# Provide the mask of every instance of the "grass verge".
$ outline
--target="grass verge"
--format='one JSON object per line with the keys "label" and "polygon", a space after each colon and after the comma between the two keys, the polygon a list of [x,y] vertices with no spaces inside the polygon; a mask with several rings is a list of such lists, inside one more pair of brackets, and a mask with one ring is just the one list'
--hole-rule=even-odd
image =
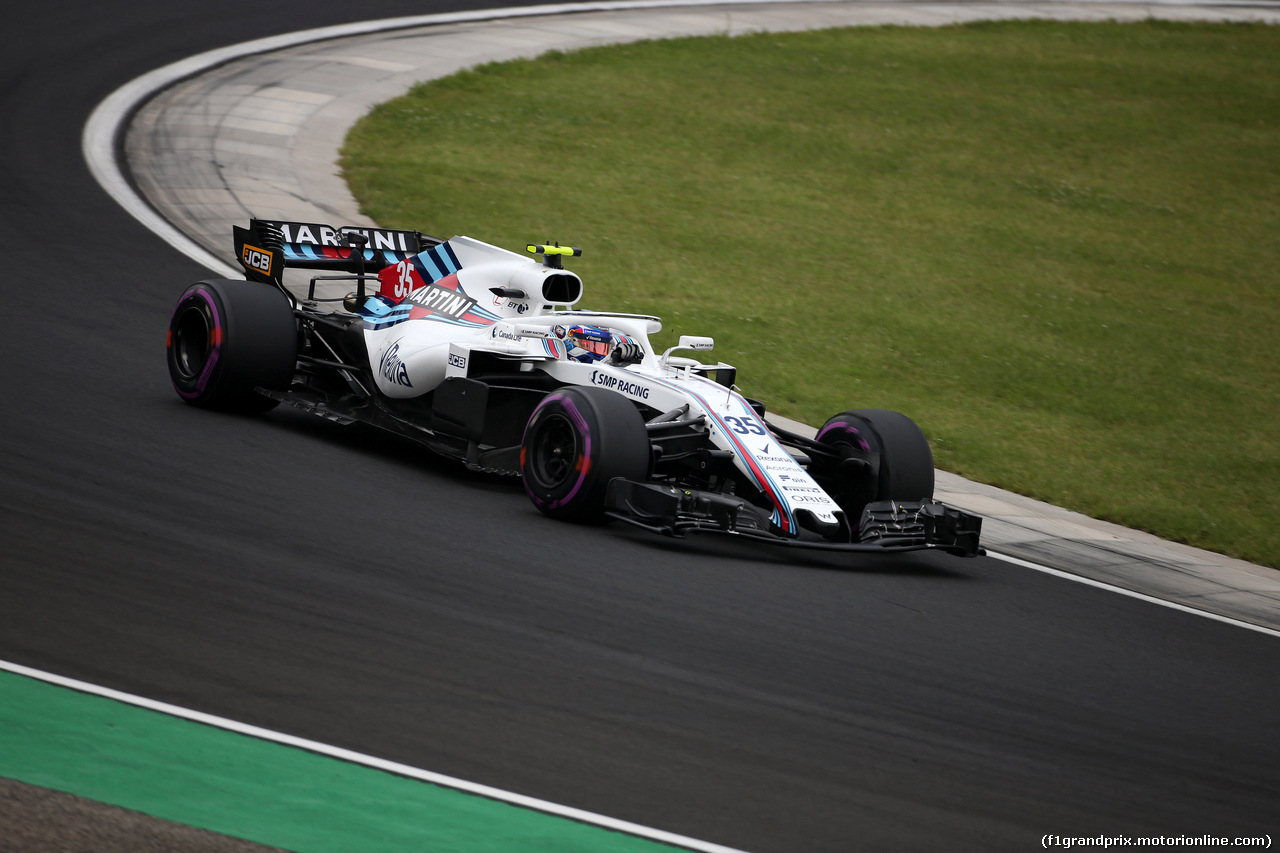
{"label": "grass verge", "polygon": [[376,109],[352,130],[342,154],[346,176],[366,212],[384,225],[474,236],[510,248],[547,238],[585,247],[575,267],[588,286],[584,307],[660,314],[669,334],[712,334],[719,358],[739,365],[742,389],[779,412],[814,423],[850,407],[893,408],[911,414],[931,437],[940,468],[1172,539],[1280,568],[1280,530],[1272,519],[1280,488],[1280,26],[1149,23],[1004,22],[921,29],[889,27],[648,42],[483,66],[428,84]]}

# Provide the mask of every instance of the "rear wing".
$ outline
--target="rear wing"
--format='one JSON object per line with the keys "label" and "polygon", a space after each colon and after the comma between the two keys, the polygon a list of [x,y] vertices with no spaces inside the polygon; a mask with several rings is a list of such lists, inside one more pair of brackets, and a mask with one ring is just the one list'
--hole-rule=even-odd
{"label": "rear wing", "polygon": [[316,223],[252,219],[248,228],[233,227],[237,258],[248,279],[283,286],[283,271],[286,267],[361,274],[367,270],[373,272],[392,266],[444,241],[415,231],[348,226],[337,227]]}

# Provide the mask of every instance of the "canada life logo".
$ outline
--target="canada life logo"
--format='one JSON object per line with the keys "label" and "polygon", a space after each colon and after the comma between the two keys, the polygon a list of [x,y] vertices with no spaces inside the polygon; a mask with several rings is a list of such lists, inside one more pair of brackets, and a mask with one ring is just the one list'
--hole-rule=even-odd
{"label": "canada life logo", "polygon": [[242,262],[245,267],[257,270],[267,275],[271,275],[272,255],[266,250],[245,244],[242,251]]}

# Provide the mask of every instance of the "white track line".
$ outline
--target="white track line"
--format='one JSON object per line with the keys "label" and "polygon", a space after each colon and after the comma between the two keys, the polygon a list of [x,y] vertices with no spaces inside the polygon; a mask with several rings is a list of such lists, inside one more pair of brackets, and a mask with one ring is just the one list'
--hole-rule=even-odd
{"label": "white track line", "polygon": [[1015,557],[994,552],[987,550],[987,556],[996,559],[1064,579],[1072,581],[1191,614],[1276,637],[1280,637],[1280,631],[1245,621],[1203,610],[1148,594],[1135,591],[1039,564]]}
{"label": "white track line", "polygon": [[840,2],[837,0],[664,0],[606,0],[602,2],[566,3],[391,18],[305,30],[246,42],[208,51],[154,70],[120,87],[98,105],[87,121],[82,136],[82,153],[96,181],[131,215],[175,249],[223,278],[239,277],[240,271],[214,256],[166,220],[138,195],[125,177],[117,156],[123,130],[130,116],[152,96],[167,87],[219,65],[254,54],[265,53],[317,41],[415,27],[573,13],[667,8],[671,7],[758,4],[785,2]]}
{"label": "white track line", "polygon": [[[132,216],[180,252],[224,278],[238,277],[241,272],[208,252],[162,217],[137,193],[124,175],[117,156],[121,134],[130,115],[155,93],[183,79],[244,56],[278,50],[315,41],[414,27],[572,13],[726,5],[749,5],[792,2],[836,2],[840,0],[599,0],[592,2],[551,4],[392,18],[312,29],[249,41],[202,53],[149,72],[117,89],[96,107],[82,133],[82,153],[96,181]],[[1280,8],[1280,0],[1148,0],[1140,5],[1177,7],[1198,6]],[[1110,3],[1116,0],[1071,0],[1082,5]]]}
{"label": "white track line", "polygon": [[521,807],[690,850],[712,853],[746,853],[737,849],[698,840],[538,799],[501,790],[344,749],[219,717],[72,679],[6,661],[0,660],[0,670],[59,686],[247,736],[305,750],[329,757]]}

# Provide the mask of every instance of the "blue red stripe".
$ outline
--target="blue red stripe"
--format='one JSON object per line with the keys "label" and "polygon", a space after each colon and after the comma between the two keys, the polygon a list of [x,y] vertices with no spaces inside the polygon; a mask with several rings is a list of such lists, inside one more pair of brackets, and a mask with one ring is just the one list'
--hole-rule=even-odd
{"label": "blue red stripe", "polygon": [[[689,389],[663,379],[656,379],[662,384],[692,396],[701,406],[707,414],[736,447],[739,457],[747,466],[752,477],[775,508],[774,521],[785,533],[792,533],[797,529],[790,507],[780,497],[781,491],[773,482],[768,473],[757,464],[753,455],[737,437],[733,429],[727,425],[702,396]],[[745,409],[764,431],[765,437],[770,435],[766,427],[761,423],[745,400],[734,391],[729,392],[743,403]]]}
{"label": "blue red stripe", "polygon": [[[344,260],[351,257],[353,251],[350,247],[319,246],[312,244],[294,244],[283,245],[283,253],[285,261]],[[377,255],[379,260],[384,259],[396,263],[408,257],[407,253],[391,250],[380,250],[376,252],[371,249],[364,249],[363,254],[366,261],[374,261]]]}

